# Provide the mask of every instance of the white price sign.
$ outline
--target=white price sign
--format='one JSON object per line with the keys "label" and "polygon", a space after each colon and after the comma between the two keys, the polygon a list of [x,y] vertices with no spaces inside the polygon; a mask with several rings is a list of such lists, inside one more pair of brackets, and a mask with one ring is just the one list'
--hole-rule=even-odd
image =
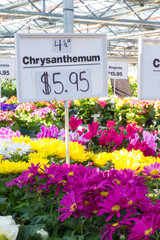
{"label": "white price sign", "polygon": [[15,58],[0,58],[0,76],[1,80],[3,78],[7,78],[12,79],[16,78],[15,67]]}
{"label": "white price sign", "polygon": [[160,100],[160,40],[141,39],[140,43],[139,52],[139,74],[138,81],[139,79],[138,86],[138,95],[139,99]]}
{"label": "white price sign", "polygon": [[128,62],[122,61],[108,61],[108,78],[113,79],[128,79]]}
{"label": "white price sign", "polygon": [[17,74],[18,85],[17,94],[19,102],[43,101],[56,100],[72,100],[81,98],[85,98],[107,96],[108,92],[107,83],[107,68],[106,61],[107,63],[106,51],[106,36],[102,34],[28,34],[16,34],[16,42],[17,70],[18,76]]}

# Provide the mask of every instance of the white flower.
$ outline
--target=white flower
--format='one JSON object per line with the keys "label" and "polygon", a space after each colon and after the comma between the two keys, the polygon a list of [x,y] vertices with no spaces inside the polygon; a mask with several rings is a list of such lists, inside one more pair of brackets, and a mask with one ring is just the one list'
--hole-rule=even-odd
{"label": "white flower", "polygon": [[30,145],[23,142],[22,143],[18,142],[16,143],[8,144],[7,146],[8,152],[12,154],[16,152],[21,156],[24,154],[26,154],[31,148],[31,146]]}
{"label": "white flower", "polygon": [[14,142],[10,139],[0,139],[0,154],[4,156],[5,157],[10,158],[11,156],[11,155],[8,149],[8,146]]}
{"label": "white flower", "polygon": [[5,96],[4,96],[1,98],[1,102],[5,102],[8,98]]}
{"label": "white flower", "polygon": [[47,233],[44,229],[40,228],[40,229],[36,231],[36,233],[41,235],[41,239],[44,240],[46,240],[47,239],[49,235],[48,236],[48,231]]}
{"label": "white flower", "polygon": [[14,219],[13,221],[12,216],[0,216],[0,240],[16,240],[18,233],[18,229],[19,225],[16,225]]}

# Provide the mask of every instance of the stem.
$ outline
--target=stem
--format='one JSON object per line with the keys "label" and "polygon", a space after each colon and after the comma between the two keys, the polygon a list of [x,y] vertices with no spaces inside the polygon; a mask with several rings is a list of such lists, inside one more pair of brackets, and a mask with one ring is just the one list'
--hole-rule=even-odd
{"label": "stem", "polygon": [[83,219],[81,215],[80,220],[80,224],[81,234],[83,237]]}
{"label": "stem", "polygon": [[157,192],[158,201],[160,198],[159,187],[157,179],[156,180]]}
{"label": "stem", "polygon": [[[59,226],[58,222],[59,220],[58,219],[60,214],[58,210],[57,213],[57,220],[55,234],[56,239],[57,238],[58,230],[58,226]],[[60,202],[59,197],[58,200],[58,207],[59,209]]]}
{"label": "stem", "polygon": [[160,236],[157,230],[154,232],[156,232],[156,236],[152,236],[157,240],[159,240],[160,238]]}
{"label": "stem", "polygon": [[91,153],[91,146],[92,140],[90,140],[89,143],[88,148],[90,149],[88,149]]}

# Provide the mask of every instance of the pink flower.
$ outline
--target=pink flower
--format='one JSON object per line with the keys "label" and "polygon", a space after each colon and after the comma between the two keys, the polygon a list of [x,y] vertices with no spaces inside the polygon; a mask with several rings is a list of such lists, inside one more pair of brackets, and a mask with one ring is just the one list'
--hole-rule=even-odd
{"label": "pink flower", "polygon": [[101,105],[102,108],[104,108],[108,103],[104,101],[100,100],[98,100],[97,103]]}
{"label": "pink flower", "polygon": [[82,124],[82,120],[77,118],[78,117],[72,116],[70,119],[69,124],[71,128],[72,131],[76,130],[78,126],[80,126]]}
{"label": "pink flower", "polygon": [[123,219],[123,220],[116,222],[118,223],[108,224],[102,228],[101,227],[102,231],[101,230],[100,234],[103,233],[102,238],[101,236],[101,240],[103,240],[107,239],[111,240],[115,239],[113,237],[116,232],[118,232],[118,231],[121,227],[126,229],[130,228],[133,224],[134,220],[131,218],[127,218],[130,217],[131,214],[129,213],[125,215]]}
{"label": "pink flower", "polygon": [[111,120],[112,121],[108,121],[107,123],[107,127],[110,128],[113,126],[115,126],[116,122]]}
{"label": "pink flower", "polygon": [[33,103],[21,103],[23,104],[18,105],[16,109],[14,110],[17,111],[24,111],[31,112],[36,109],[37,109],[37,106]]}
{"label": "pink flower", "polygon": [[15,132],[11,130],[9,126],[5,128],[4,127],[0,128],[0,138],[5,139],[10,139],[12,137],[20,137],[21,135],[21,134],[18,130]]}
{"label": "pink flower", "polygon": [[96,122],[92,122],[92,126],[91,124],[88,124],[89,128],[89,132],[85,133],[83,137],[89,140],[93,138],[91,137],[97,136],[98,128],[99,128],[99,124]]}
{"label": "pink flower", "polygon": [[89,128],[89,131],[93,134],[91,135],[95,136],[97,135],[98,127],[99,129],[99,124],[96,122],[92,122],[92,126],[91,124],[88,124]]}
{"label": "pink flower", "polygon": [[106,146],[106,145],[108,141],[107,136],[104,134],[102,134],[100,139],[99,140],[99,144],[102,146]]}

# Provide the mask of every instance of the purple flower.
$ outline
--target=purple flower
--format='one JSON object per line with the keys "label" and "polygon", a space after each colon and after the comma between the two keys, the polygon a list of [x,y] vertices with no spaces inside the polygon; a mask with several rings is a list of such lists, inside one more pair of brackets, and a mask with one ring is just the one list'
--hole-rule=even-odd
{"label": "purple flower", "polygon": [[59,131],[57,127],[54,125],[50,127],[45,127],[47,126],[43,125],[41,127],[41,132],[37,134],[37,138],[47,138],[47,137],[51,138],[55,138],[57,139],[59,135]]}
{"label": "purple flower", "polygon": [[9,104],[1,103],[1,110],[4,111],[13,111],[14,112],[16,108],[18,105],[19,104]]}
{"label": "purple flower", "polygon": [[59,217],[58,219],[61,219],[61,223],[62,222],[67,218],[69,218],[73,213],[75,217],[78,217],[79,216],[78,211],[79,210],[82,208],[80,202],[81,204],[81,195],[80,197],[77,193],[77,195],[75,195],[74,191],[71,191],[67,196],[66,194],[60,202],[61,205],[64,206],[64,207],[57,210],[58,211],[63,211],[63,212]]}
{"label": "purple flower", "polygon": [[144,171],[141,172],[147,177],[150,177],[156,179],[156,178],[160,178],[160,163],[155,162],[155,163],[148,166],[144,166]]}
{"label": "purple flower", "polygon": [[129,213],[124,216],[123,220],[116,222],[112,224],[108,224],[102,228],[101,227],[102,231],[101,229],[100,235],[102,232],[103,234],[101,238],[101,240],[105,240],[105,239],[109,240],[113,240],[113,237],[117,230],[118,233],[117,229],[120,230],[121,228],[125,229],[126,232],[133,224],[134,220],[132,218],[128,218],[132,215]]}
{"label": "purple flower", "polygon": [[155,230],[159,229],[160,227],[160,215],[158,216],[155,214],[150,215],[152,216],[143,216],[141,219],[135,218],[134,219],[136,223],[134,227],[131,229],[131,233],[128,235],[128,239],[131,240],[149,240],[151,236],[155,234]]}

